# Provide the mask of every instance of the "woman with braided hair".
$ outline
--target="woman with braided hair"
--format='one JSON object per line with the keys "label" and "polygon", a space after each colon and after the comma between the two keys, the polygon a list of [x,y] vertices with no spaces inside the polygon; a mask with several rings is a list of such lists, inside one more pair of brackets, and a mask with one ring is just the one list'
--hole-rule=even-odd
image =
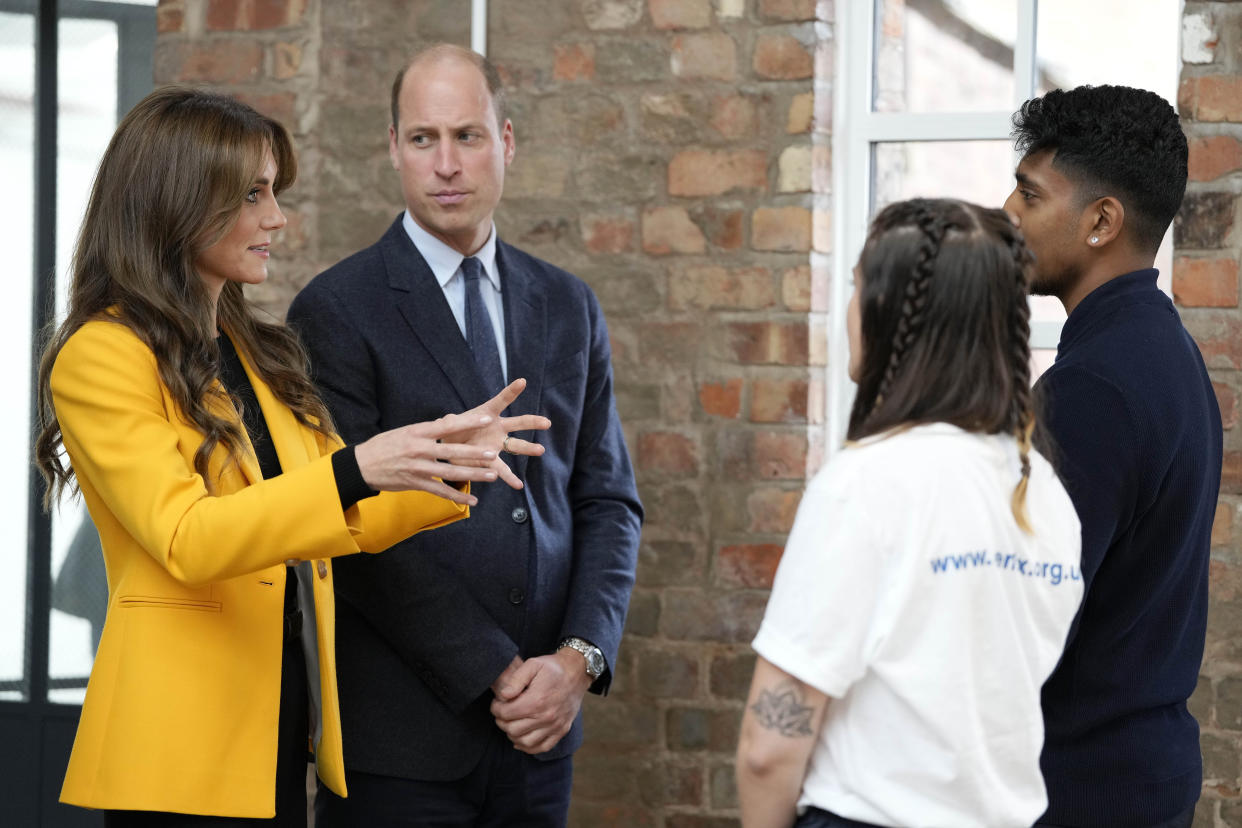
{"label": "woman with braided hair", "polygon": [[1027,284],[1032,258],[1007,214],[958,201],[920,199],[890,205],[875,218],[855,272],[855,291],[848,309],[851,378],[858,384],[845,447],[809,482],[754,645],[759,656],[742,725],[736,773],[745,828],[850,826],[985,827],[1030,826],[1047,806],[1039,759],[1043,738],[1039,688],[1056,665],[1081,596],[1079,524],[1070,500],[1049,464],[1030,444],[1037,417],[1030,389]]}

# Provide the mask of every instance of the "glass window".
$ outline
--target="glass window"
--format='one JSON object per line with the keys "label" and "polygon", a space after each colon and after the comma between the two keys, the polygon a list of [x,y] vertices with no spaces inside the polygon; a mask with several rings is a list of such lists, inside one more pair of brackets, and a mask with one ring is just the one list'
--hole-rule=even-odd
{"label": "glass window", "polygon": [[945,2],[908,2],[904,0],[879,0],[875,5],[876,25],[874,108],[877,112],[935,112],[996,110],[1006,108],[1014,98],[1014,44],[1016,35],[1017,0],[949,0]]}
{"label": "glass window", "polygon": [[[34,124],[35,38],[33,14],[0,13],[0,169],[6,170],[6,197],[0,200],[0,248],[6,252],[6,301],[0,304],[0,330],[12,359],[0,361],[0,385],[11,390],[30,388],[29,364],[25,356],[30,350],[34,224]],[[25,662],[27,563],[28,446],[21,440],[0,440],[0,563],[6,576],[0,580],[0,700],[17,701],[25,700]],[[28,402],[24,392],[10,395],[10,404],[0,408],[0,429],[11,435],[30,433]]]}
{"label": "glass window", "polygon": [[[97,165],[116,126],[118,86],[118,27],[113,20],[67,18],[59,21],[59,113],[57,171],[57,323],[64,317],[73,251]],[[98,538],[80,499],[64,500],[53,516],[52,551],[51,557],[53,581],[49,641],[50,701],[80,704],[107,607],[107,586]]]}

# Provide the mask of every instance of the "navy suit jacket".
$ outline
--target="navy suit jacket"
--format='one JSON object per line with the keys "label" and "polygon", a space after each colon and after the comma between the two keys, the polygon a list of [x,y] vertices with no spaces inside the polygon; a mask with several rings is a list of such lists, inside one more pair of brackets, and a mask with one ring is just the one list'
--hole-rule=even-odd
{"label": "navy suit jacket", "polygon": [[[614,399],[608,332],[596,298],[580,279],[499,241],[496,254],[502,289],[509,378],[527,378],[527,388],[508,413],[540,413],[552,419],[551,431],[521,435],[545,445],[543,457],[505,456],[526,486],[517,492],[500,482],[472,485],[479,502],[468,521],[416,536],[377,556],[350,556],[334,567],[337,593],[337,659],[346,768],[356,771],[423,780],[459,779],[475,765],[496,725],[489,711],[490,685],[514,658],[550,654],[563,637],[573,635],[592,641],[614,665],[635,573],[642,511]],[[398,218],[378,242],[318,275],[296,298],[287,315],[310,353],[313,375],[344,439],[353,444],[392,428],[476,407],[488,398],[469,349],[438,283]],[[568,756],[582,741],[581,715],[570,731],[545,758]],[[606,672],[591,690],[605,693],[612,673]]]}

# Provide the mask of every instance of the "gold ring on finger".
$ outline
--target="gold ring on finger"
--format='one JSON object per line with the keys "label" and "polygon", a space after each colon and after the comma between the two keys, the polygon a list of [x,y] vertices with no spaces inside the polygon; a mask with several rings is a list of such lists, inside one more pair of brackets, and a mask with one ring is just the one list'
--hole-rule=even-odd
{"label": "gold ring on finger", "polygon": [[510,453],[508,447],[508,443],[512,436],[506,436],[502,444],[501,451],[505,453]]}

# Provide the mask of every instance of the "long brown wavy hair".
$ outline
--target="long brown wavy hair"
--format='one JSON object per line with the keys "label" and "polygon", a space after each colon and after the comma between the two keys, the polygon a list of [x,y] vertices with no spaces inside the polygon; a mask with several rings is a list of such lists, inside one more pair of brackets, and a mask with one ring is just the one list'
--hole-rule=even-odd
{"label": "long brown wavy hair", "polygon": [[[47,484],[45,505],[51,504],[67,488],[76,491],[76,479],[63,454],[62,435],[50,393],[50,373],[63,344],[87,321],[104,318],[129,327],[154,353],[161,382],[168,388],[184,417],[204,435],[194,457],[194,467],[211,488],[207,460],[221,443],[236,460],[245,446],[240,420],[213,412],[212,400],[229,399],[214,383],[221,368],[211,296],[197,272],[194,259],[231,229],[270,149],[278,169],[273,191],[284,191],[296,179],[296,159],[285,127],[233,98],[192,88],[169,86],[154,91],[137,104],[120,123],[100,162],[73,256],[67,319],[51,334],[41,360],[38,377],[39,420],[34,459]],[[292,332],[280,324],[257,319],[237,282],[227,282],[220,294],[214,317],[277,398],[291,409],[299,422],[322,433],[332,434],[331,418],[309,379],[306,355]]]}
{"label": "long brown wavy hair", "polygon": [[1029,453],[1037,416],[1030,384],[1029,309],[1026,296],[1034,258],[1006,213],[955,200],[914,199],[886,206],[874,219],[860,258],[859,296],[863,352],[857,392],[850,417],[848,439],[855,440],[905,426],[946,421],[972,433],[1011,433],[1018,441],[1021,475],[1010,502],[1018,526],[1030,531],[1024,502],[1030,471]]}

